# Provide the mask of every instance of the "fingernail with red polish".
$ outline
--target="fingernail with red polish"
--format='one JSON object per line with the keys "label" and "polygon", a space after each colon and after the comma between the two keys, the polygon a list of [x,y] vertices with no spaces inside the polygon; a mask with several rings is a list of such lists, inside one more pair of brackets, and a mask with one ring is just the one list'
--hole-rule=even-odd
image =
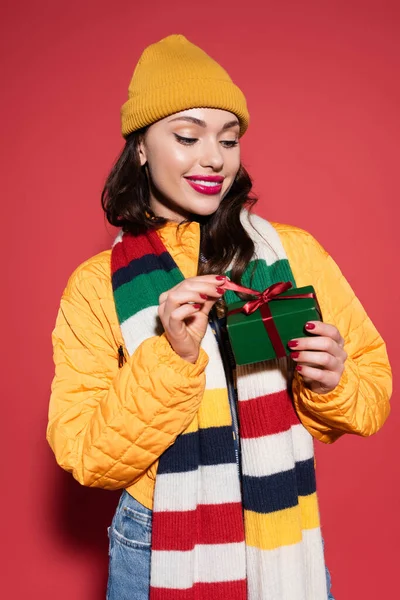
{"label": "fingernail with red polish", "polygon": [[306,323],[305,328],[311,330],[315,328],[315,324],[311,323]]}
{"label": "fingernail with red polish", "polygon": [[298,358],[300,353],[298,352],[293,352],[292,354],[291,352],[291,357],[294,358]]}
{"label": "fingernail with red polish", "polygon": [[301,371],[302,370],[302,366],[300,365],[296,365],[295,369],[298,371]]}
{"label": "fingernail with red polish", "polygon": [[206,300],[208,299],[208,296],[206,294],[200,293],[200,297]]}
{"label": "fingernail with red polish", "polygon": [[194,303],[192,306],[196,309],[200,309],[202,306],[202,305],[198,303]]}
{"label": "fingernail with red polish", "polygon": [[298,343],[297,341],[290,341],[289,340],[288,345],[290,348],[295,347],[299,344]]}
{"label": "fingernail with red polish", "polygon": [[220,280],[224,280],[227,278],[224,276],[216,276],[216,279],[222,281]]}
{"label": "fingernail with red polish", "polygon": [[216,290],[218,294],[224,294],[224,290],[225,291],[223,288],[217,287]]}

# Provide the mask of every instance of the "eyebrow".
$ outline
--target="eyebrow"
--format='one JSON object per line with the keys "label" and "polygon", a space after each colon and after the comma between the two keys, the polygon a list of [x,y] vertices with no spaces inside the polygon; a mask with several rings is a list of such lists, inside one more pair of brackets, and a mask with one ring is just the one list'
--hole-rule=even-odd
{"label": "eyebrow", "polygon": [[[181,116],[168,121],[171,122],[181,120],[196,124],[204,128],[208,126],[207,125],[205,121],[198,119],[194,117],[186,116]],[[235,119],[224,124],[222,128],[222,132],[234,126],[238,126],[240,125],[239,121]]]}

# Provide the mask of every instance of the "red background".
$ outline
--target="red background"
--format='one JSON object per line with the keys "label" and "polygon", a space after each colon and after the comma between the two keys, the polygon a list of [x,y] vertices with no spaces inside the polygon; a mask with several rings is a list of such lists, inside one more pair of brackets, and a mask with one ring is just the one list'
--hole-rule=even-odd
{"label": "red background", "polygon": [[[57,466],[45,439],[48,401],[53,368],[50,336],[61,294],[70,273],[81,261],[111,245],[114,233],[104,222],[99,200],[103,182],[123,143],[119,131],[119,114],[136,61],[145,46],[171,33],[183,33],[222,63],[247,95],[252,124],[243,141],[244,161],[255,181],[260,200],[257,212],[269,219],[293,224],[309,230],[333,255],[386,342],[394,372],[399,371],[398,281],[399,235],[400,23],[399,2],[248,1],[244,2],[103,2],[15,2],[2,6],[2,128],[3,150],[2,238],[6,288],[2,295],[3,360],[2,397],[3,410],[2,451],[3,551],[2,597],[16,599],[25,598],[91,600],[104,598],[107,573],[107,527],[120,494],[83,488]],[[333,593],[338,600],[393,598],[398,587],[399,491],[396,436],[399,415],[393,395],[392,414],[381,432],[369,439],[347,436],[331,446],[316,443],[319,492],[327,559],[333,581]]]}

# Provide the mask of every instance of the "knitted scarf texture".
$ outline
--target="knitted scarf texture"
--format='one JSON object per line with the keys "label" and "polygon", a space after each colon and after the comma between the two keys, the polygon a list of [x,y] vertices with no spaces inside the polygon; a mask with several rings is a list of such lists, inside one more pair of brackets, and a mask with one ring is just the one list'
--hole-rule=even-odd
{"label": "knitted scarf texture", "polygon": [[[296,414],[291,396],[291,372],[287,358],[236,367],[241,453],[240,471],[234,449],[232,422],[223,363],[217,341],[209,324],[202,346],[210,358],[206,371],[206,389],[198,412],[191,424],[160,457],[155,484],[152,529],[150,600],[327,600],[326,579],[316,486],[313,439]],[[137,236],[120,232],[114,242],[111,260],[113,290],[116,309],[127,351],[131,355],[146,338],[163,333],[157,311],[159,295],[185,278],[155,231]],[[284,248],[274,227],[267,221],[243,211],[241,216],[242,222],[255,244],[255,253],[242,278],[242,285],[261,291],[277,281],[290,281],[296,285]],[[234,292],[226,291],[225,298],[228,303],[240,299]]]}

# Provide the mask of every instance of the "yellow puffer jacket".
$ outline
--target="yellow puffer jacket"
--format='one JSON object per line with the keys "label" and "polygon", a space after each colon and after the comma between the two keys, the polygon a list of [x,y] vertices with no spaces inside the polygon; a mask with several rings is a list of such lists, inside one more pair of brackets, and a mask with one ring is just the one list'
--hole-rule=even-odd
{"label": "yellow puffer jacket", "polygon": [[[205,386],[204,369],[209,359],[203,349],[195,365],[185,361],[172,350],[164,334],[144,341],[122,367],[118,369],[118,347],[124,344],[114,304],[110,273],[111,250],[107,250],[82,263],[71,276],[62,297],[52,338],[54,350],[55,376],[52,383],[47,438],[60,466],[70,472],[82,485],[112,489],[126,488],[130,494],[147,507],[152,508],[154,484],[159,456],[190,423],[199,406]],[[334,324],[344,338],[348,357],[340,383],[332,393],[322,395],[314,394],[303,384],[301,376],[295,371],[292,387],[296,409],[303,424],[314,437],[325,443],[332,443],[346,432],[368,437],[378,431],[388,417],[390,410],[389,400],[392,389],[391,370],[384,342],[332,258],[308,232],[293,226],[272,223],[279,233],[298,287],[314,284],[325,322]],[[159,235],[186,278],[196,276],[200,233],[198,224],[194,222],[176,238],[176,224],[170,222],[159,231]]]}

